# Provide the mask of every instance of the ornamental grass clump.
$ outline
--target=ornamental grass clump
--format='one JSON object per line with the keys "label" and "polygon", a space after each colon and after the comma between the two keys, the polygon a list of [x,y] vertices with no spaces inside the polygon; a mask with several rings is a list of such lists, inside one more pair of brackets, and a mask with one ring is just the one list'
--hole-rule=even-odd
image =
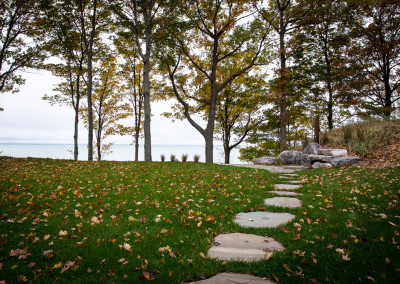
{"label": "ornamental grass clump", "polygon": [[197,163],[199,162],[200,158],[200,156],[198,155],[194,155],[194,162]]}
{"label": "ornamental grass clump", "polygon": [[185,162],[183,163],[187,162],[188,155],[186,154],[182,154],[182,162]]}
{"label": "ornamental grass clump", "polygon": [[166,157],[165,156],[163,153],[161,156],[161,161],[164,162]]}
{"label": "ornamental grass clump", "polygon": [[173,154],[171,154],[170,157],[170,161],[172,162],[176,162],[179,160],[177,160],[175,155]]}

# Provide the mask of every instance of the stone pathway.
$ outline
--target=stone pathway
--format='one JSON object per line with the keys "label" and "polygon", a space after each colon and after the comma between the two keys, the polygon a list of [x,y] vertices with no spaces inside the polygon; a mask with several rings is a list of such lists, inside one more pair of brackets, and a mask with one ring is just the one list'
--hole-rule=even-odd
{"label": "stone pathway", "polygon": [[257,212],[240,213],[235,216],[234,222],[238,224],[243,227],[260,228],[274,228],[289,222],[295,218],[295,216],[289,213],[262,212],[259,211]]}
{"label": "stone pathway", "polygon": [[208,252],[209,257],[221,260],[255,261],[264,259],[268,253],[277,250],[284,250],[283,246],[272,238],[259,236],[250,234],[236,233],[224,234],[219,235],[215,238],[211,248]]}
{"label": "stone pathway", "polygon": [[220,273],[213,277],[206,280],[202,280],[195,282],[188,283],[191,284],[197,283],[200,284],[273,284],[274,282],[264,279],[252,275],[246,274],[224,273]]}
{"label": "stone pathway", "polygon": [[282,207],[287,208],[298,208],[302,206],[302,202],[298,199],[297,198],[283,197],[273,197],[275,198],[271,198],[265,199],[264,203],[265,205]]}
{"label": "stone pathway", "polygon": [[301,185],[285,184],[275,184],[274,187],[275,189],[282,190],[293,190],[298,189],[302,187]]}
{"label": "stone pathway", "polygon": [[[226,261],[257,261],[265,259],[275,251],[281,251],[285,249],[283,245],[270,237],[266,237],[249,234],[236,233],[218,235],[214,240],[208,253],[208,257]],[[302,187],[300,180],[290,180],[299,176],[294,172],[299,169],[282,167],[255,165],[246,165],[240,164],[235,166],[264,169],[274,173],[282,174],[279,178],[284,179],[288,179],[285,184],[274,184],[275,190],[269,192],[277,195],[290,196],[293,197],[281,197],[265,198],[264,203],[268,206],[275,206],[287,208],[298,208],[302,206],[302,201],[294,197],[302,194],[293,191]],[[234,222],[243,227],[260,228],[272,228],[280,226],[293,220],[296,216],[289,213],[267,212],[262,212],[244,212],[238,213],[235,217]],[[264,279],[247,274],[220,273],[214,277],[191,283],[220,284],[236,284],[240,283],[247,284],[265,284],[274,283],[269,280]]]}
{"label": "stone pathway", "polygon": [[290,191],[286,191],[283,190],[279,191],[269,191],[269,192],[277,195],[292,196],[299,196],[303,195],[303,194]]}

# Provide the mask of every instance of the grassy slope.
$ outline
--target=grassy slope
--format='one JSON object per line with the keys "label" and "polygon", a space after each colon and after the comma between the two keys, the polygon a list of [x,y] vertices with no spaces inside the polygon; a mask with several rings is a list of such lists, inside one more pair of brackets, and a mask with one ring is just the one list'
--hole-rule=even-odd
{"label": "grassy slope", "polygon": [[[400,121],[386,121],[371,120],[351,125],[335,130],[328,132],[328,143],[322,147],[345,147],[353,154],[361,156],[363,160],[362,166],[387,167],[400,166]],[[345,133],[347,130],[347,141],[345,141]]]}
{"label": "grassy slope", "polygon": [[[400,280],[399,237],[400,213],[399,206],[400,168],[378,169],[337,169],[306,171],[301,173],[305,184],[301,190],[303,207],[298,209],[267,208],[263,206],[264,198],[271,196],[267,191],[272,189],[274,183],[285,182],[277,175],[260,170],[190,163],[77,162],[42,159],[17,159],[0,157],[0,281],[5,280],[9,283],[36,279],[44,283],[52,283],[56,280],[62,283],[79,282],[121,282],[134,283],[151,279],[156,283],[177,283],[209,277],[223,271],[247,273],[279,280],[284,283],[303,283],[317,282],[352,283],[360,281],[375,281],[379,283],[396,283]],[[214,236],[229,232],[241,232],[273,237],[286,247],[286,251],[275,253],[271,259],[253,263],[223,262],[204,258]],[[297,216],[294,221],[276,229],[261,229],[241,228],[231,221],[238,212],[259,211],[291,212]]]}

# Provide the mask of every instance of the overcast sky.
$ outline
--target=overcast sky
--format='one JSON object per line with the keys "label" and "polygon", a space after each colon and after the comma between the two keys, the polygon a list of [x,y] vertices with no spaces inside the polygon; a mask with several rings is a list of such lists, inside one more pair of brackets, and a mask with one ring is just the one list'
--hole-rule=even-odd
{"label": "overcast sky", "polygon": [[[51,106],[48,102],[41,100],[44,94],[52,95],[52,90],[57,82],[57,78],[53,77],[48,71],[35,71],[32,73],[23,73],[27,83],[20,88],[20,92],[15,94],[7,93],[0,94],[0,107],[4,108],[4,112],[0,112],[0,143],[48,143],[73,144],[73,135],[74,113],[73,109],[66,106]],[[153,114],[151,126],[152,140],[152,144],[171,144],[194,145],[204,145],[203,137],[186,121],[175,121],[173,124],[172,120],[161,116],[160,114],[168,110],[173,102],[159,102],[152,105],[152,114]],[[126,136],[124,137],[116,136],[109,139],[117,144],[130,144],[133,138]],[[79,131],[79,144],[87,144],[87,131],[81,123]]]}

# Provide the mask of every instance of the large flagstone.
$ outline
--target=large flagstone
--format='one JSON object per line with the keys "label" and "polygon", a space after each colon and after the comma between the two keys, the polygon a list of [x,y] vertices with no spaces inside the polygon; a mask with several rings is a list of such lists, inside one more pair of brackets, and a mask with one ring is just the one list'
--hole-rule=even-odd
{"label": "large flagstone", "polygon": [[196,284],[194,283],[203,284],[272,284],[275,282],[258,277],[248,274],[226,273],[221,273],[211,278],[194,282],[188,283],[191,284]]}
{"label": "large flagstone", "polygon": [[287,184],[275,184],[274,187],[275,189],[282,190],[293,190],[298,189],[302,187],[301,185]]}
{"label": "large flagstone", "polygon": [[257,212],[240,213],[235,216],[234,222],[238,224],[243,227],[262,228],[266,227],[271,228],[277,227],[288,222],[289,222],[295,218],[294,214],[286,213],[266,212],[262,212]]}
{"label": "large flagstone", "polygon": [[269,198],[264,200],[264,204],[266,205],[282,207],[289,208],[297,208],[301,207],[302,203],[299,199],[295,198],[287,197],[272,197],[274,198]]}
{"label": "large flagstone", "polygon": [[251,234],[235,233],[231,233],[229,234],[222,234],[217,236],[212,244],[212,246],[208,252],[208,257],[224,260],[253,261],[264,259],[268,254],[276,250],[284,250],[284,247],[280,243],[269,237],[264,237]]}
{"label": "large flagstone", "polygon": [[275,191],[268,191],[271,193],[279,195],[288,196],[298,196],[303,195],[303,194],[290,191],[282,191],[284,190],[278,191],[279,190]]}

